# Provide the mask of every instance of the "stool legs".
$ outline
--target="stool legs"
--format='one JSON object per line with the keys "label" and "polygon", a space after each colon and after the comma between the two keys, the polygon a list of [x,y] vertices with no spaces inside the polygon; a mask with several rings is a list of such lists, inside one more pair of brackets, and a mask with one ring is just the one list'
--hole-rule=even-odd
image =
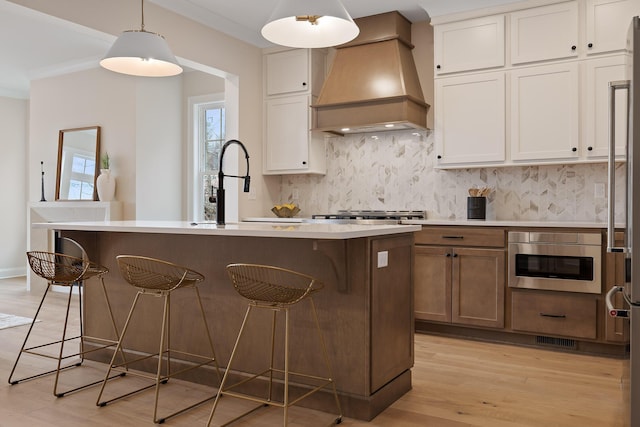
{"label": "stool legs", "polygon": [[[342,412],[335,384],[332,378],[332,373],[327,351],[322,335],[313,300],[309,297],[312,309],[312,314],[322,349],[323,357],[329,377],[321,377],[290,371],[289,360],[289,332],[290,326],[289,307],[273,307],[273,305],[261,305],[252,301],[248,306],[221,383],[215,398],[213,407],[207,423],[208,427],[211,423],[221,396],[226,395],[256,402],[260,405],[221,425],[228,425],[264,406],[275,406],[283,408],[283,425],[286,427],[288,423],[288,408],[301,400],[331,384],[338,413],[335,423],[340,424],[342,420]],[[247,322],[251,313],[254,308],[260,308],[272,310],[271,341],[269,368],[261,373],[252,376],[225,388],[229,373],[240,341],[244,333]],[[277,312],[285,311],[284,360],[284,370],[277,369],[274,365],[275,351],[275,339]],[[232,391],[235,387],[261,377],[265,377],[268,372],[268,397],[264,399]],[[289,389],[291,375],[313,379],[324,382],[294,400],[290,402]],[[273,400],[273,382],[274,372],[284,373],[284,379],[283,402],[281,403]]]}
{"label": "stool legs", "polygon": [[[150,295],[163,298],[163,308],[161,332],[158,352],[154,354],[147,354],[134,360],[129,360],[119,364],[115,364],[115,354],[114,354],[97,398],[96,405],[101,407],[123,398],[146,390],[155,387],[153,419],[155,423],[163,423],[167,419],[177,415],[213,399],[214,395],[165,416],[158,416],[158,407],[160,392],[160,385],[168,382],[170,378],[189,370],[213,363],[219,380],[221,376],[214,349],[199,291],[197,287],[193,287],[198,301],[198,305],[205,329],[209,347],[211,351],[210,357],[188,353],[171,349],[170,319],[171,315],[171,296],[169,291],[157,291],[147,292],[139,290],[134,299],[117,346],[117,351],[123,351],[123,342],[131,325],[131,320],[142,295]],[[154,380],[153,384],[148,385],[107,400],[102,400],[107,380],[112,370],[123,370],[129,374],[147,378]],[[172,373],[171,362],[171,356],[172,352],[203,359],[203,361]],[[129,365],[154,357],[158,357],[155,375],[146,374],[142,372],[129,371]]]}
{"label": "stool legs", "polygon": [[[118,334],[111,308],[102,277],[100,277],[100,286],[102,290],[115,336],[114,341],[95,337],[86,337],[84,333],[82,306],[82,293],[83,285],[79,283],[68,285],[69,291],[67,299],[64,322],[61,339],[57,341],[30,347],[26,347],[32,331],[47,297],[51,291],[51,282],[47,282],[47,287],[40,302],[12,369],[8,381],[12,385],[32,379],[55,373],[53,393],[57,398],[99,383],[103,380],[96,381],[64,391],[58,392],[60,372],[69,368],[81,366],[87,353],[104,349],[116,345]],[[12,379],[23,354],[24,353],[57,360],[55,369],[18,379]],[[69,317],[74,285],[78,287],[80,335],[68,338]],[[64,356],[65,344],[69,341],[80,339],[80,352]],[[59,350],[57,356],[39,352],[42,348],[59,344]],[[91,338],[96,341],[107,343],[86,351],[85,338]],[[63,360],[79,356],[80,360],[67,366],[63,366]]]}

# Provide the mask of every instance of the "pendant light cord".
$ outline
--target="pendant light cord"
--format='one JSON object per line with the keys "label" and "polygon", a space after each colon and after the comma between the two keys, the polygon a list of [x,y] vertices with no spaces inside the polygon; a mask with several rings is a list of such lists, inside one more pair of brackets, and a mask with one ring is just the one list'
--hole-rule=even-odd
{"label": "pendant light cord", "polygon": [[145,32],[144,27],[144,0],[141,0],[141,31]]}

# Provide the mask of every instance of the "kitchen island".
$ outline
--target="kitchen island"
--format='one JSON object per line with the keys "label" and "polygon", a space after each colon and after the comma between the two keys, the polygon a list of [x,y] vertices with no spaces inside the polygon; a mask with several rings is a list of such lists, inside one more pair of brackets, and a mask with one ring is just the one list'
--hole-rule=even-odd
{"label": "kitchen island", "polygon": [[[206,279],[200,288],[220,365],[226,366],[248,302],[237,294],[226,275],[225,266],[231,263],[258,263],[292,269],[319,278],[326,287],[314,296],[344,414],[348,417],[369,421],[410,389],[413,360],[413,232],[420,230],[419,225],[363,225],[317,224],[239,223],[221,227],[211,223],[136,221],[48,223],[34,226],[56,230],[60,236],[73,238],[84,246],[92,259],[108,267],[110,271],[105,280],[118,326],[122,326],[136,290],[119,276],[116,255],[127,254],[155,257],[191,267],[205,275]],[[302,306],[292,310],[291,369],[323,374],[321,352],[313,335],[308,333],[307,307]],[[173,318],[172,345],[205,351],[191,298],[188,292],[178,292],[171,301],[176,313]],[[85,291],[85,330],[90,336],[108,336],[109,328],[98,290],[87,284]],[[145,308],[144,317],[135,323],[143,329],[126,345],[134,350],[155,351],[161,304]],[[251,324],[249,340],[267,350],[270,323],[267,318],[260,319]],[[264,354],[245,351],[238,354],[238,371],[250,371],[264,367]],[[331,412],[335,410],[329,393],[317,393],[299,404]],[[203,368],[187,379],[216,386],[217,378],[209,368]],[[108,361],[108,354],[98,354],[97,359]],[[150,362],[148,370],[156,367]]]}

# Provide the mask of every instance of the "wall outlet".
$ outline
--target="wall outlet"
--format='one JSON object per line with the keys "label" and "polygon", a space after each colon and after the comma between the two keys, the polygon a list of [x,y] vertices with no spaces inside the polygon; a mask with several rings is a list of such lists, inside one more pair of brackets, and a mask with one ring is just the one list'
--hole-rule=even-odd
{"label": "wall outlet", "polygon": [[377,253],[377,267],[379,268],[383,268],[388,266],[388,251],[382,251]]}
{"label": "wall outlet", "polygon": [[298,188],[293,188],[292,191],[292,200],[297,201],[299,198],[299,192]]}
{"label": "wall outlet", "polygon": [[605,198],[606,196],[606,188],[604,183],[595,183],[594,186],[594,198]]}
{"label": "wall outlet", "polygon": [[255,185],[254,185],[250,187],[250,190],[248,194],[248,200],[255,200],[257,199],[256,188],[255,190]]}

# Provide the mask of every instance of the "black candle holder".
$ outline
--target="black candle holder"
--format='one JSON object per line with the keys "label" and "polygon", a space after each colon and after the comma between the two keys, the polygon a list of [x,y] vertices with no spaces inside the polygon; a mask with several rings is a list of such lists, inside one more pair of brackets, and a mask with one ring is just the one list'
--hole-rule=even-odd
{"label": "black candle holder", "polygon": [[44,176],[43,161],[41,161],[41,197],[40,201],[42,202],[46,201],[45,197],[44,186]]}

